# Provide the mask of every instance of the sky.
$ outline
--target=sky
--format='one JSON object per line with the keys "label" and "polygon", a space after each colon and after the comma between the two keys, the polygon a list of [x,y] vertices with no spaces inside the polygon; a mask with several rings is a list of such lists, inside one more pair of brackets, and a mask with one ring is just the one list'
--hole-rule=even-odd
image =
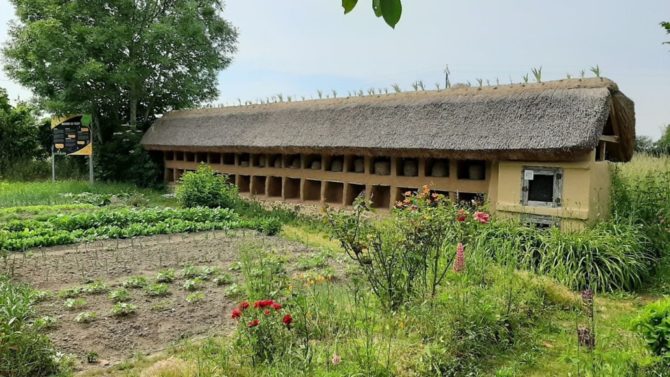
{"label": "sky", "polygon": [[[670,39],[658,23],[670,20],[670,0],[571,0],[553,1],[521,0],[403,0],[403,16],[394,30],[374,17],[369,0],[361,0],[352,13],[344,16],[339,0],[227,0],[224,15],[239,31],[238,50],[231,65],[219,74],[219,98],[215,103],[234,104],[241,101],[264,99],[280,94],[296,99],[317,97],[317,89],[329,94],[334,89],[340,97],[350,92],[375,88],[387,88],[396,83],[406,90],[411,90],[411,83],[421,79],[429,89],[444,82],[444,67],[448,63],[452,83],[469,81],[475,85],[478,78],[501,83],[518,82],[534,67],[542,67],[543,81],[565,78],[568,73],[575,77],[583,70],[590,76],[589,68],[598,64],[603,75],[617,82],[621,91],[636,102],[637,134],[659,138],[663,126],[670,123],[670,46],[661,43]],[[7,24],[15,13],[8,0],[0,0],[0,43],[7,41]],[[12,99],[30,98],[30,92],[9,80],[3,72],[0,76],[0,87],[6,87]]]}

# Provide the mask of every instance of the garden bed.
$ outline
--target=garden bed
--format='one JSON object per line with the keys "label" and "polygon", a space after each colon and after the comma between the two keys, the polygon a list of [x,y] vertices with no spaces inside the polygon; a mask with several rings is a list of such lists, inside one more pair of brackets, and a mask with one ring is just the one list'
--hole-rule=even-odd
{"label": "garden bed", "polygon": [[[286,267],[290,274],[297,274],[300,267],[299,259],[308,260],[315,251],[300,244],[275,237],[266,237],[255,231],[239,230],[143,237],[130,240],[111,240],[41,249],[28,253],[12,253],[3,266],[4,273],[41,291],[49,292],[50,296],[37,305],[38,317],[47,316],[55,319],[55,325],[47,332],[59,351],[77,356],[79,368],[87,369],[98,366],[116,364],[136,354],[150,354],[163,350],[179,340],[205,334],[226,333],[233,328],[228,313],[243,294],[241,276],[237,270],[239,249],[249,242],[266,250],[274,249],[281,255],[286,256]],[[130,303],[136,306],[136,313],[121,318],[110,315],[114,305],[108,293],[94,294],[73,294],[73,300],[85,299],[85,306],[72,310],[65,307],[67,301],[64,292],[69,289],[84,287],[90,282],[101,282],[110,290],[120,289],[130,276],[142,276],[152,285],[159,271],[172,268],[175,272],[175,280],[168,284],[169,295],[162,297],[148,296],[144,289],[125,288],[131,295]],[[187,278],[182,277],[183,269],[190,266],[218,271],[233,278],[228,284],[217,285],[212,276],[199,283],[200,287],[191,292],[183,288]],[[81,312],[95,312],[98,316],[92,323],[76,323],[75,317]],[[87,356],[97,356],[98,362],[93,364],[86,363]],[[188,303],[189,296],[199,298],[198,302]]]}

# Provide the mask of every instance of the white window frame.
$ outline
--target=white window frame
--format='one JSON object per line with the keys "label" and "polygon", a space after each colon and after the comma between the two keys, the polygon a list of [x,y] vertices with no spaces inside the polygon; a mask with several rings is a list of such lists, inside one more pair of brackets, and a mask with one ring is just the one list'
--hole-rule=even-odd
{"label": "white window frame", "polygon": [[[522,188],[521,193],[521,204],[525,206],[557,208],[562,206],[563,169],[559,168],[552,168],[540,167],[526,166],[522,168],[521,184]],[[527,171],[532,171],[533,176],[540,175],[549,176],[553,176],[553,193],[551,202],[535,201],[528,199],[530,180],[526,179]]]}

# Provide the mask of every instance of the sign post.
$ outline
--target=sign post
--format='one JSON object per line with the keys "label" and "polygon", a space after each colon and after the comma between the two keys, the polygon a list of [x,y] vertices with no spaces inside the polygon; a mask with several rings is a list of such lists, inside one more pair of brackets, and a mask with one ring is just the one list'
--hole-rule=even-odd
{"label": "sign post", "polygon": [[93,147],[91,134],[92,118],[90,114],[81,114],[62,117],[52,117],[51,126],[53,134],[52,157],[52,180],[55,180],[55,155],[54,150],[70,156],[88,156],[89,164],[89,179],[90,183],[94,183],[93,166]]}

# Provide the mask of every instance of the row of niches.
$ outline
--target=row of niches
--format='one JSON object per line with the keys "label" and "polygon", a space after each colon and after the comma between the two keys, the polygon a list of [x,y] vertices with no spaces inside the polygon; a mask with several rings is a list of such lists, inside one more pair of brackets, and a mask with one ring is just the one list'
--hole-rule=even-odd
{"label": "row of niches", "polygon": [[[389,157],[372,157],[367,159],[362,156],[348,155],[289,154],[216,153],[169,151],[164,153],[166,161],[181,161],[243,167],[268,168],[303,169],[334,172],[369,174],[384,176],[424,177],[450,177],[452,168],[456,169],[457,179],[480,180],[486,179],[486,162],[479,160],[459,160],[452,164],[450,160],[441,158],[411,158]],[[395,158],[395,165],[391,162]]]}
{"label": "row of niches", "polygon": [[[229,174],[227,178],[229,182],[237,185],[240,193],[254,196],[280,200],[294,200],[298,201],[350,206],[359,195],[366,193],[374,208],[391,208],[396,202],[404,200],[406,194],[415,192],[419,189],[415,187],[394,187],[386,185],[367,185],[351,183],[273,176],[261,176],[239,175]],[[453,192],[434,190],[432,192],[440,194],[463,205],[474,205],[483,204],[484,194],[480,193]],[[168,182],[176,182],[188,170],[176,169],[167,169]]]}

